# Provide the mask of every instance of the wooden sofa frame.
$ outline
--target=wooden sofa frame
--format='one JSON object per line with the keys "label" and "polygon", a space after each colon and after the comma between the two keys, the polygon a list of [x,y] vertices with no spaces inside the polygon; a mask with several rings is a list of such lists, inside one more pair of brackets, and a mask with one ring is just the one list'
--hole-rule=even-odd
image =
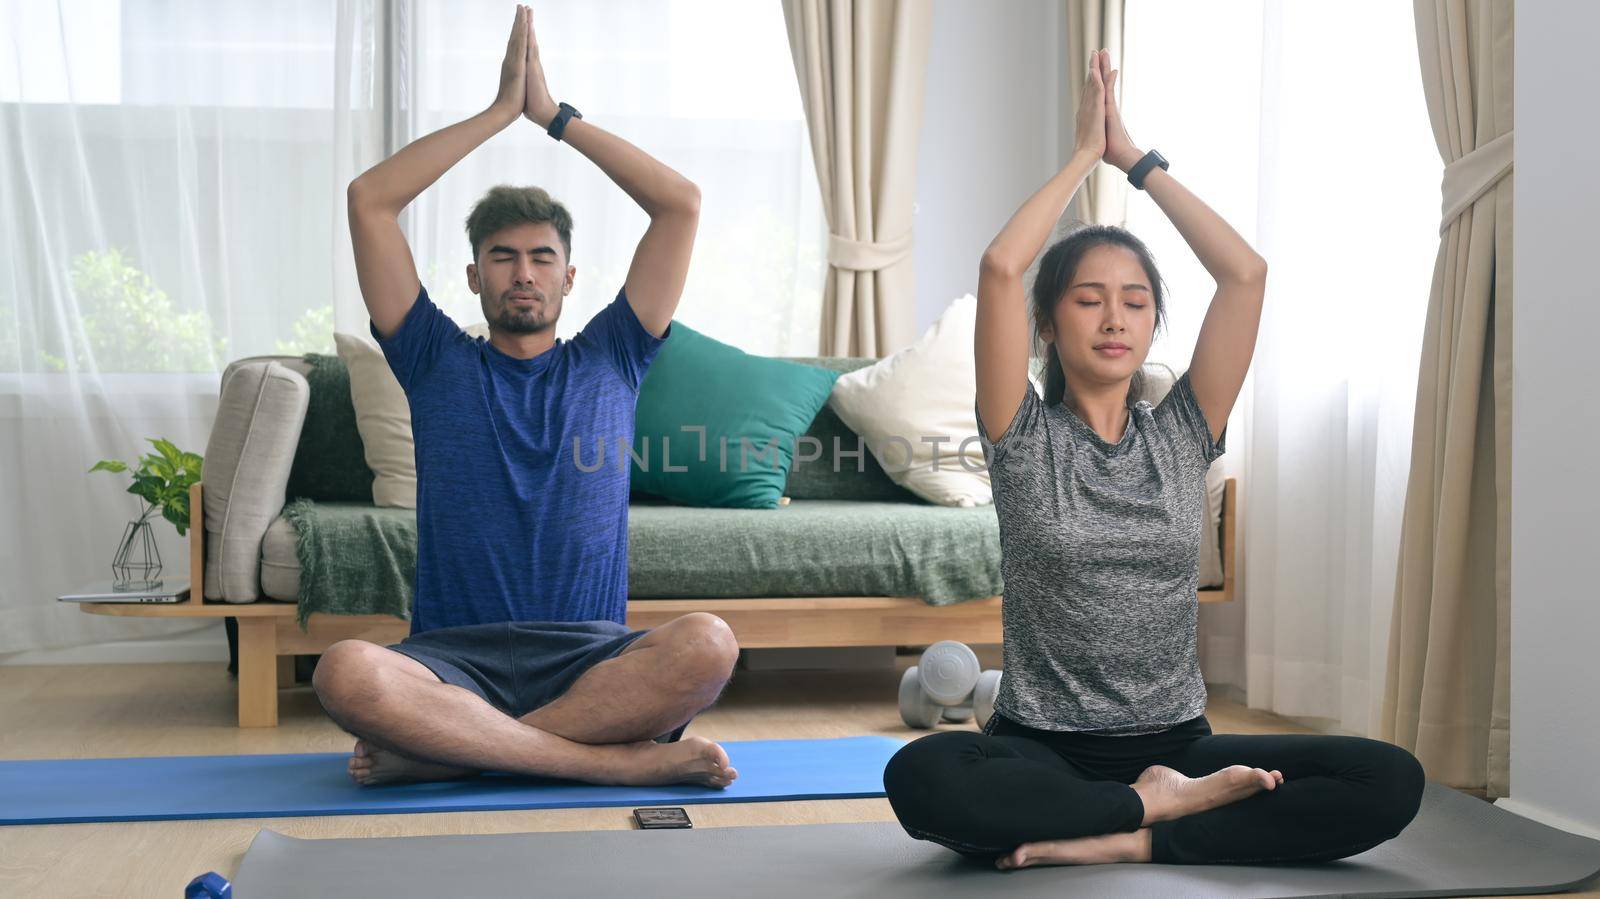
{"label": "wooden sofa frame", "polygon": [[[927,645],[946,638],[979,645],[1001,642],[1001,600],[999,596],[936,607],[917,597],[845,597],[654,599],[630,600],[626,620],[633,629],[647,629],[691,612],[713,612],[728,623],[743,648]],[[189,618],[236,618],[238,627],[238,723],[240,727],[275,727],[278,722],[278,689],[294,684],[294,655],[320,653],[339,640],[353,638],[384,644],[398,642],[409,633],[409,622],[386,615],[312,615],[303,631],[296,622],[297,605],[268,599],[244,604],[204,600],[205,532],[203,524],[189,529],[190,598],[175,604],[82,604],[84,612],[113,616]],[[1226,479],[1222,515],[1223,587],[1198,590],[1200,602],[1230,602],[1234,597],[1236,546],[1236,480]],[[190,487],[190,510],[203,510],[203,483]]]}

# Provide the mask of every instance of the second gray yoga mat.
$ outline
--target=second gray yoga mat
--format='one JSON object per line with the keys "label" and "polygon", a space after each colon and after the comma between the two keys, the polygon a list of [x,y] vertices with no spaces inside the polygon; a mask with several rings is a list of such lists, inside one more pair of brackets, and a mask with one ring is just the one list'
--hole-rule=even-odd
{"label": "second gray yoga mat", "polygon": [[614,831],[352,839],[300,840],[262,829],[249,848],[234,883],[239,897],[320,897],[549,896],[553,897],[754,896],[770,899],[827,897],[1009,899],[1050,896],[1185,897],[1192,899],[1251,897],[1401,897],[1498,895],[1565,891],[1600,873],[1600,843],[1537,823],[1445,787],[1429,783],[1417,818],[1399,837],[1356,857],[1317,865],[1187,866],[1140,864],[1037,868],[1005,873],[969,862],[936,845],[911,839],[895,824],[843,824],[717,828],[680,831]]}

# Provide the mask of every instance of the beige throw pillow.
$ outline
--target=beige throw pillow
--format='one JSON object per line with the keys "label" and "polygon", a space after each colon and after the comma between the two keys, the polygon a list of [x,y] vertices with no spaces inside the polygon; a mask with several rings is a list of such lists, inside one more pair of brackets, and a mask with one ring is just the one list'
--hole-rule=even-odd
{"label": "beige throw pillow", "polygon": [[380,349],[366,340],[349,334],[334,333],[337,354],[348,368],[352,401],[367,465],[374,472],[373,501],[378,506],[416,508],[416,472],[412,429],[407,398]]}
{"label": "beige throw pillow", "polygon": [[[352,398],[358,431],[363,441],[365,461],[374,473],[373,500],[376,506],[416,508],[416,475],[414,441],[407,398],[381,350],[368,340],[353,335],[336,332],[334,336],[337,353],[349,371]],[[488,338],[487,323],[478,323],[462,329],[468,336]]]}
{"label": "beige throw pillow", "polygon": [[969,293],[953,302],[916,343],[870,366],[842,375],[835,383],[829,402],[842,421],[863,438],[892,480],[928,501],[948,506],[975,506],[993,502],[990,479],[978,439],[974,403],[976,393],[973,351],[976,298]]}

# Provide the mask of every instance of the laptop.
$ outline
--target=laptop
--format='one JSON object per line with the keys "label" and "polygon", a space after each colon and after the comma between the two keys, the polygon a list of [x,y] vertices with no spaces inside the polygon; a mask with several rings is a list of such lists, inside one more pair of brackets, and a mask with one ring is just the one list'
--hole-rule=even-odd
{"label": "laptop", "polygon": [[149,589],[140,584],[134,589],[119,589],[111,580],[96,582],[74,592],[59,596],[57,600],[65,602],[120,603],[173,603],[184,602],[189,599],[189,582],[187,578],[177,579],[163,579],[159,586]]}

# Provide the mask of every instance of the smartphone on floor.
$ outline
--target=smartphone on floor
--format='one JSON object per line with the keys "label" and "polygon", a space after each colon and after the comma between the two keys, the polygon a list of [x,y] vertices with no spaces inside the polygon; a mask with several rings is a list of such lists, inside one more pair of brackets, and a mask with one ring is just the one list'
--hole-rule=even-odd
{"label": "smartphone on floor", "polygon": [[634,813],[639,829],[675,829],[692,828],[692,824],[685,810],[680,807],[635,808]]}

